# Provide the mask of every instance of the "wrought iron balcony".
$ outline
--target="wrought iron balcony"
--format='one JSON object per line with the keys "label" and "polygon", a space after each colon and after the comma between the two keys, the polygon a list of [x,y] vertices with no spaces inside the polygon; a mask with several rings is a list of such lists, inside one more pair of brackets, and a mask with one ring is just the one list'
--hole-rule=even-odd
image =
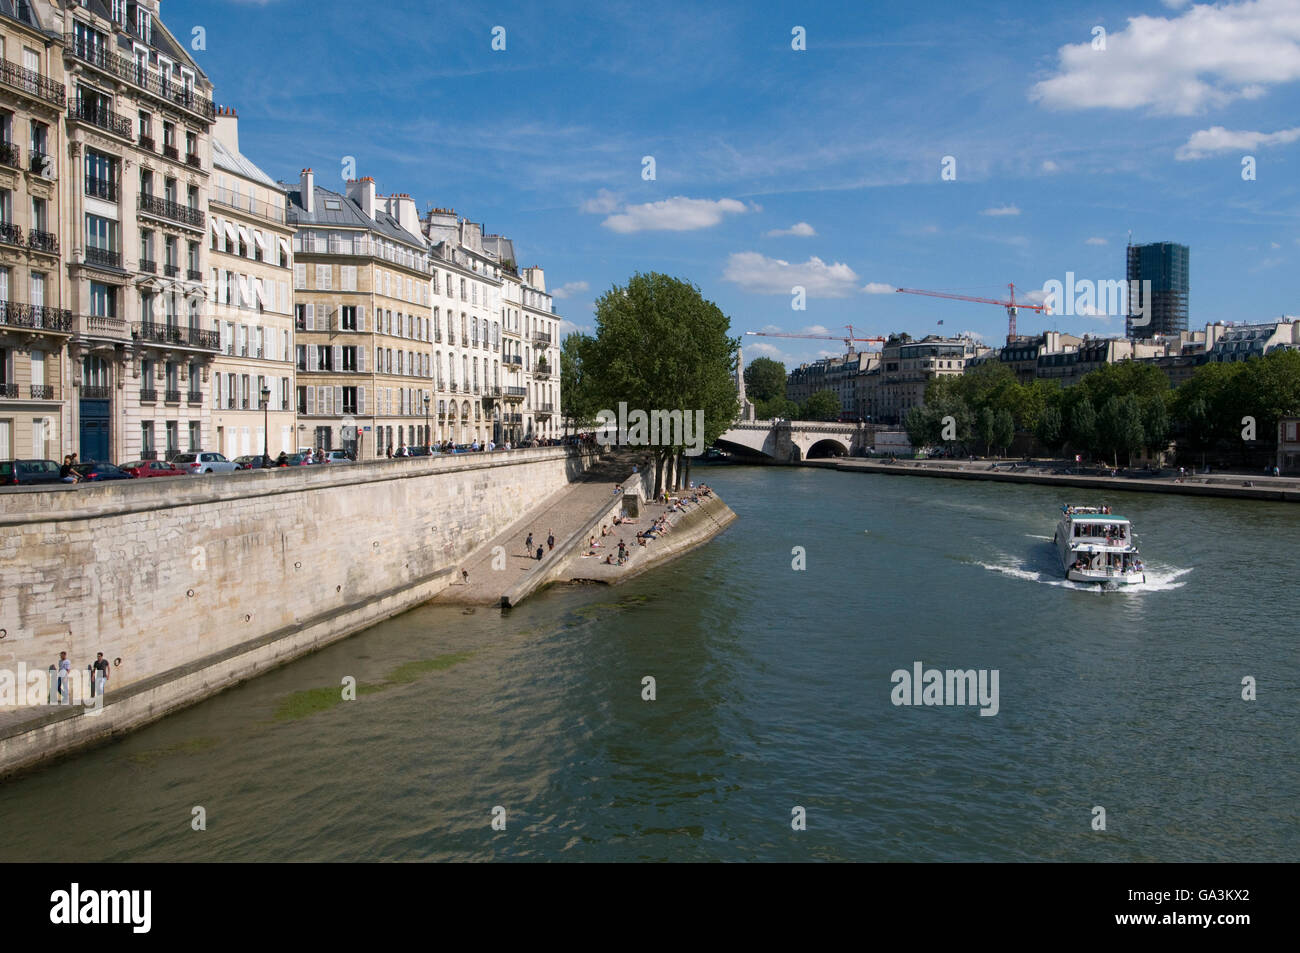
{"label": "wrought iron balcony", "polygon": [[190,389],[187,395],[187,402],[192,405],[201,405],[202,401],[202,394],[200,390]]}
{"label": "wrought iron balcony", "polygon": [[0,382],[0,399],[18,399],[19,393],[19,385],[12,383]]}
{"label": "wrought iron balcony", "polygon": [[67,100],[65,87],[31,70],[19,66],[4,59],[0,64],[0,81],[62,108]]}
{"label": "wrought iron balcony", "polygon": [[95,42],[87,42],[85,38],[69,32],[64,35],[64,56],[76,58],[137,86],[165,100],[176,104],[201,116],[210,122],[215,118],[215,107],[211,100],[198,95],[183,84],[177,84],[157,72],[138,65],[131,59],[120,55],[103,45]]}
{"label": "wrought iron balcony", "polygon": [[0,326],[61,333],[70,333],[72,329],[72,317],[70,311],[46,306],[35,306],[18,302],[0,301]]}
{"label": "wrought iron balcony", "polygon": [[141,340],[151,343],[169,344],[214,351],[218,351],[220,347],[219,332],[175,324],[161,324],[153,322],[141,322],[136,325],[135,333]]}
{"label": "wrought iron balcony", "polygon": [[434,330],[434,343],[442,343],[442,332],[439,330]]}
{"label": "wrought iron balcony", "polygon": [[86,195],[116,202],[118,198],[118,190],[117,183],[110,179],[86,176],[84,190]]}
{"label": "wrought iron balcony", "polygon": [[164,144],[162,151],[163,157],[174,160],[179,160],[179,153],[177,147],[173,145]]}
{"label": "wrought iron balcony", "polygon": [[12,223],[6,222],[0,222],[0,241],[7,244],[18,245],[24,245],[22,231],[20,227]]}
{"label": "wrought iron balcony", "polygon": [[165,403],[174,404],[179,404],[181,400],[181,390],[165,390]]}
{"label": "wrought iron balcony", "polygon": [[508,386],[503,389],[502,397],[507,401],[514,402],[519,402],[523,401],[526,395],[526,388],[517,386]]}
{"label": "wrought iron balcony", "polygon": [[541,403],[536,407],[534,412],[536,416],[543,417],[548,417],[552,415],[554,407],[553,403]]}
{"label": "wrought iron balcony", "polygon": [[190,166],[196,168],[202,168],[202,163],[201,158],[198,154],[192,153],[186,154],[186,163]]}
{"label": "wrought iron balcony", "polygon": [[204,212],[169,200],[142,194],[138,200],[138,209],[143,212],[171,220],[189,226],[200,228],[204,227],[205,217]]}
{"label": "wrought iron balcony", "polygon": [[54,178],[55,166],[53,157],[46,153],[34,150],[29,150],[28,170],[32,173],[40,175],[46,178]]}
{"label": "wrought iron balcony", "polygon": [[540,363],[534,367],[533,376],[539,379],[549,379],[551,376],[551,370],[548,364]]}
{"label": "wrought iron balcony", "polygon": [[42,385],[32,384],[30,387],[30,395],[31,399],[40,400],[54,400],[54,387],[51,385]]}
{"label": "wrought iron balcony", "polygon": [[28,247],[35,251],[52,254],[59,254],[59,242],[56,234],[38,230],[31,230],[28,234]]}
{"label": "wrought iron balcony", "polygon": [[132,139],[132,121],[127,117],[119,116],[108,109],[97,104],[78,99],[69,106],[69,117],[84,122],[127,139]]}
{"label": "wrought iron balcony", "polygon": [[531,337],[534,345],[540,347],[546,347],[550,345],[552,341],[552,336],[547,332],[533,331]]}
{"label": "wrought iron balcony", "polygon": [[155,141],[151,136],[141,135],[138,140],[139,147],[145,151],[154,152],[156,151],[156,146]]}
{"label": "wrought iron balcony", "polygon": [[0,141],[0,164],[16,168],[21,168],[21,149],[16,143]]}
{"label": "wrought iron balcony", "polygon": [[91,247],[86,247],[85,252],[85,260],[87,264],[122,269],[122,256],[120,251]]}
{"label": "wrought iron balcony", "polygon": [[502,359],[502,363],[507,366],[522,366],[522,358],[517,355],[505,355]]}
{"label": "wrought iron balcony", "polygon": [[107,400],[111,399],[111,388],[107,386],[97,385],[83,385],[80,388],[80,397],[84,400]]}
{"label": "wrought iron balcony", "polygon": [[[157,393],[156,389],[150,388],[141,388],[139,395],[139,399],[141,403],[156,403],[157,399]],[[83,398],[85,389],[83,387]]]}
{"label": "wrought iron balcony", "polygon": [[174,278],[179,275],[180,269],[178,265],[169,263],[164,265],[164,274],[168,277]]}
{"label": "wrought iron balcony", "polygon": [[156,274],[158,269],[158,264],[155,260],[142,258],[138,261],[138,271]]}

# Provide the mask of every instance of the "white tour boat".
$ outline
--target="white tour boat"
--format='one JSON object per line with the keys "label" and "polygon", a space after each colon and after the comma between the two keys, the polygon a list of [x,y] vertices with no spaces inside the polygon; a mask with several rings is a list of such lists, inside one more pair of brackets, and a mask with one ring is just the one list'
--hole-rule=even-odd
{"label": "white tour boat", "polygon": [[1112,514],[1107,507],[1071,506],[1062,506],[1063,515],[1056,529],[1054,538],[1067,579],[1074,582],[1103,584],[1109,588],[1145,582],[1145,570],[1137,549],[1133,527],[1128,519]]}

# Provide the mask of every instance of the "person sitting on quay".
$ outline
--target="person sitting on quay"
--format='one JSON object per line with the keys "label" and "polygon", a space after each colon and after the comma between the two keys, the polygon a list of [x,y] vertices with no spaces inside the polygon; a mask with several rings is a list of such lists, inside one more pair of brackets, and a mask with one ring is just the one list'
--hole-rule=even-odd
{"label": "person sitting on quay", "polygon": [[276,460],[275,466],[279,468],[284,468],[289,466],[288,457],[287,453],[282,450]]}
{"label": "person sitting on quay", "polygon": [[543,558],[543,548],[539,545],[536,550],[535,559],[540,562]]}

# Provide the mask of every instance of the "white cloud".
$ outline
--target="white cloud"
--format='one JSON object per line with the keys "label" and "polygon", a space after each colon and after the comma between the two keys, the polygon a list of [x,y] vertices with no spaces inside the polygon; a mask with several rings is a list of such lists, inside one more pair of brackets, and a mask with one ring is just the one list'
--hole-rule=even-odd
{"label": "white cloud", "polygon": [[620,203],[620,196],[603,188],[598,191],[596,198],[586,200],[580,204],[580,211],[589,214],[609,214],[615,211]]}
{"label": "white cloud", "polygon": [[1059,170],[1059,165],[1055,162],[1051,160],[1044,160],[1041,164],[1041,171],[1049,173],[1053,173]]}
{"label": "white cloud", "polygon": [[1085,245],[1104,246],[1108,244],[1108,240],[1101,237],[1091,237],[1085,240]]}
{"label": "white cloud", "polygon": [[564,284],[554,289],[551,293],[553,297],[561,299],[570,298],[578,294],[584,293],[589,290],[589,284],[585,281],[577,281]]}
{"label": "white cloud", "polygon": [[813,226],[805,222],[799,222],[786,229],[777,229],[766,232],[764,237],[779,237],[784,236],[807,237],[813,237],[817,234]]}
{"label": "white cloud", "polygon": [[1035,289],[1025,293],[1021,301],[1028,304],[1041,305],[1046,300],[1047,292],[1042,289]]}
{"label": "white cloud", "polygon": [[1211,128],[1194,132],[1187,142],[1176,151],[1175,158],[1181,161],[1200,159],[1217,153],[1232,152],[1249,152],[1264,146],[1289,144],[1300,139],[1300,126],[1271,133],[1248,131],[1232,131],[1218,125]]}
{"label": "white cloud", "polygon": [[870,282],[862,287],[861,291],[870,294],[883,294],[892,293],[896,290],[893,286],[886,283],[876,282]]}
{"label": "white cloud", "polygon": [[1246,0],[1235,3],[1195,5],[1174,17],[1140,15],[1129,18],[1126,28],[1108,34],[1104,50],[1093,49],[1091,39],[1060,47],[1058,72],[1030,88],[1029,98],[1050,108],[1069,109],[1094,108],[1132,109],[1146,106],[1156,113],[1191,115],[1241,99],[1258,99],[1270,86],[1300,80],[1300,13],[1294,0]]}
{"label": "white cloud", "polygon": [[755,251],[731,254],[724,270],[723,278],[755,293],[790,295],[794,286],[802,286],[808,295],[814,297],[847,297],[854,291],[860,279],[848,265],[838,262],[829,265],[815,255],[803,263],[793,263],[779,259],[769,258]]}
{"label": "white cloud", "polygon": [[1016,216],[1020,215],[1020,209],[1012,204],[1007,206],[994,207],[982,210],[981,215],[998,217],[1003,216]]}
{"label": "white cloud", "polygon": [[737,214],[746,212],[745,204],[735,199],[706,200],[678,196],[656,202],[624,207],[621,211],[606,218],[602,224],[613,231],[624,234],[642,231],[687,231],[710,227],[719,224],[727,214]]}
{"label": "white cloud", "polygon": [[1270,249],[1277,249],[1281,248],[1280,243],[1276,242],[1270,242]]}
{"label": "white cloud", "polygon": [[747,361],[751,359],[751,355],[756,354],[760,356],[765,356],[783,361],[788,360],[785,352],[775,345],[761,341],[750,343],[750,338],[745,338],[742,344]]}

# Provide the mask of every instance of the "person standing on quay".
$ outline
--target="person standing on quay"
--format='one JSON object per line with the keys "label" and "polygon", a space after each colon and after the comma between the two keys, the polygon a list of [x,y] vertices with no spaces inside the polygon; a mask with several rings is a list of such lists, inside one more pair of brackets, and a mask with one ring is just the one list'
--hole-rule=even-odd
{"label": "person standing on quay", "polygon": [[548,531],[548,536],[547,540],[548,552],[554,549],[555,539],[552,531]]}
{"label": "person standing on quay", "polygon": [[535,557],[537,561],[541,561],[543,557],[543,548],[539,545],[536,550]]}
{"label": "person standing on quay", "polygon": [[106,691],[106,685],[109,675],[109,663],[104,657],[102,652],[98,652],[96,660],[92,667],[94,672],[95,694],[102,697]]}
{"label": "person standing on quay", "polygon": [[60,653],[60,659],[58,664],[57,687],[57,691],[60,703],[67,704],[69,700],[68,693],[69,689],[68,685],[71,669],[71,662],[68,658],[68,653],[64,651]]}
{"label": "person standing on quay", "polygon": [[527,554],[531,554],[533,550],[533,533],[530,531],[527,536],[525,543],[525,549]]}

